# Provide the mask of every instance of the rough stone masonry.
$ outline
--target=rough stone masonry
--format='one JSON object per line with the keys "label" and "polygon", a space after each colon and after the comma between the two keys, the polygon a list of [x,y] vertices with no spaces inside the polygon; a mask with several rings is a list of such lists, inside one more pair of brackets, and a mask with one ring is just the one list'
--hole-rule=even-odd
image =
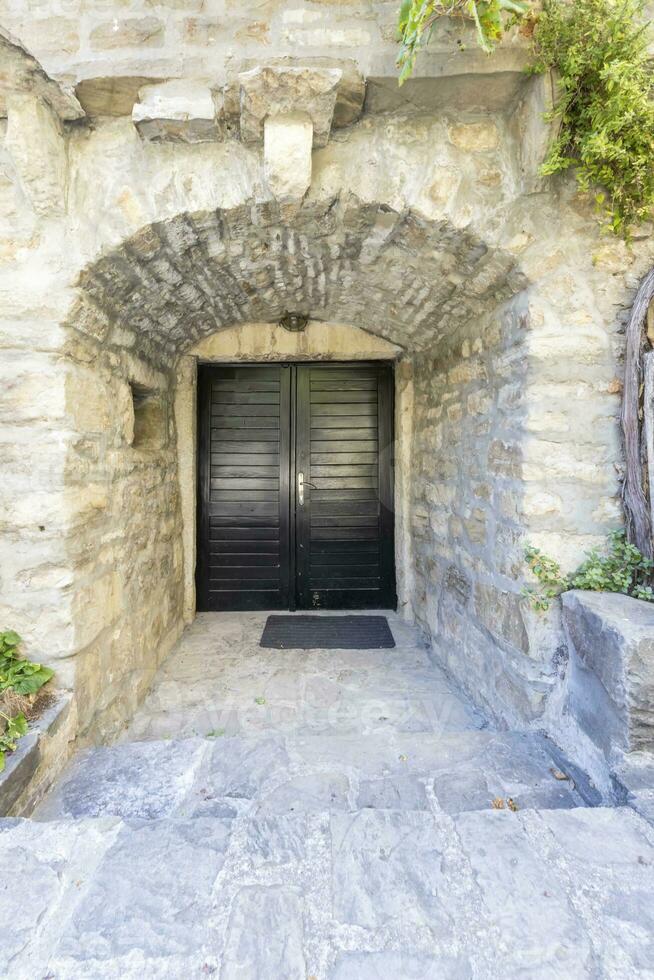
{"label": "rough stone masonry", "polygon": [[[631,245],[601,236],[591,207],[567,180],[545,181],[537,175],[549,134],[541,114],[551,96],[548,80],[525,77],[526,41],[516,34],[490,59],[456,43],[461,27],[449,24],[419,62],[416,78],[399,90],[395,75],[394,4],[379,2],[147,2],[90,4],[81,0],[3,0],[0,4],[0,416],[2,423],[0,618],[26,637],[28,654],[55,667],[59,683],[76,694],[79,738],[98,739],[114,733],[132,714],[193,609],[188,572],[193,548],[184,529],[194,463],[193,428],[181,422],[180,391],[192,406],[193,373],[186,358],[221,331],[267,330],[288,309],[308,315],[313,330],[375,338],[398,358],[398,437],[403,447],[396,511],[404,513],[397,551],[401,612],[428,633],[435,655],[491,717],[518,726],[551,726],[565,663],[559,615],[535,616],[520,597],[527,540],[572,567],[621,520],[618,493],[622,461],[617,422],[624,319],[638,282],[654,260],[654,239],[646,226]],[[235,345],[244,360],[253,349],[241,338]],[[321,356],[343,354],[339,340]]]}

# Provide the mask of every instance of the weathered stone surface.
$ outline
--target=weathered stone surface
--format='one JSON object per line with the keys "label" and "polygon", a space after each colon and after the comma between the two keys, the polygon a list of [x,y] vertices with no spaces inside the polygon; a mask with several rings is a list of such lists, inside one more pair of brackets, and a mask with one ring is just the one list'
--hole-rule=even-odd
{"label": "weathered stone surface", "polygon": [[303,910],[299,890],[280,886],[263,888],[257,887],[244,888],[238,895],[233,906],[228,927],[226,946],[220,976],[226,980],[233,978],[282,977],[292,980],[305,980],[307,975],[303,946]]}
{"label": "weathered stone surface", "polygon": [[18,174],[23,189],[37,214],[44,215],[64,213],[66,201],[67,169],[66,148],[59,121],[45,102],[31,94],[10,95],[8,102],[8,122],[5,143]]}
{"label": "weathered stone surface", "polygon": [[179,810],[181,805],[190,794],[197,770],[209,748],[208,744],[196,739],[176,742],[143,742],[91,750],[77,756],[64,780],[46,800],[35,814],[37,819],[48,820],[64,817],[74,818],[104,816],[149,820],[168,816]]}
{"label": "weathered stone surface", "polygon": [[169,81],[161,84],[146,86],[139,91],[139,100],[133,106],[132,119],[141,136],[149,140],[195,143],[216,140],[221,134],[212,92],[207,86],[183,81]]}
{"label": "weathered stone surface", "polygon": [[275,117],[301,113],[309,118],[313,126],[313,144],[317,147],[325,146],[330,134],[338,86],[342,76],[341,69],[302,67],[284,67],[275,66],[255,68],[239,75],[241,112],[240,123],[241,138],[246,142],[261,142],[264,137],[264,122]]}
{"label": "weathered stone surface", "polygon": [[443,937],[451,927],[451,908],[443,901],[445,888],[444,855],[439,845],[434,817],[430,814],[418,812],[396,812],[364,810],[354,816],[333,814],[330,821],[333,859],[333,877],[332,881],[334,917],[339,923],[371,929],[383,927],[405,928],[410,925],[428,929],[436,937]]}
{"label": "weathered stone surface", "polygon": [[206,922],[211,910],[213,885],[223,864],[230,837],[230,822],[197,818],[189,822],[166,820],[124,825],[104,857],[80,904],[63,930],[53,961],[70,970],[93,964],[92,968],[102,972],[102,963],[134,955],[154,958],[188,956],[201,957],[203,949],[211,950],[211,938],[207,935]]}
{"label": "weathered stone surface", "polygon": [[29,94],[49,104],[57,116],[63,120],[73,120],[81,118],[84,113],[78,101],[70,91],[53,80],[29,51],[24,48],[21,43],[6,30],[3,25],[0,29],[0,117],[7,115],[7,99],[20,94]]}
{"label": "weathered stone surface", "polygon": [[574,657],[568,687],[568,708],[583,729],[613,763],[625,752],[654,749],[654,609],[647,603],[621,595],[573,591],[563,596],[564,619]]}
{"label": "weathered stone surface", "polygon": [[143,47],[159,47],[163,44],[165,28],[164,23],[156,17],[130,17],[123,19],[116,18],[112,21],[108,21],[100,24],[91,31],[90,42],[92,48],[98,50],[114,49],[139,45]]}
{"label": "weathered stone surface", "polygon": [[264,127],[264,174],[268,187],[276,199],[282,204],[301,200],[311,184],[313,126],[309,117],[301,112],[265,118]]}

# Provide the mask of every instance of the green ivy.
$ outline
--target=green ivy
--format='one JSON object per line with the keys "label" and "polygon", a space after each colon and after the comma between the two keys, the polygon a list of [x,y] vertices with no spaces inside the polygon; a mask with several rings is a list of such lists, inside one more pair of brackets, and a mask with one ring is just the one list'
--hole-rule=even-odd
{"label": "green ivy", "polygon": [[531,571],[538,581],[540,588],[526,587],[522,591],[537,611],[547,611],[552,601],[563,592],[572,589],[620,593],[654,603],[654,592],[651,585],[654,569],[654,562],[644,557],[636,547],[628,542],[624,531],[614,531],[609,537],[609,542],[605,554],[593,549],[575,572],[568,576],[563,575],[559,564],[536,548],[530,546],[525,551],[525,559]]}
{"label": "green ivy", "polygon": [[399,80],[401,84],[412,75],[419,50],[428,42],[435,24],[443,17],[454,17],[468,20],[475,24],[478,41],[484,51],[491,53],[502,36],[507,26],[529,13],[530,3],[522,0],[404,0],[400,9],[398,27],[400,42],[400,51],[397,62],[400,73]]}
{"label": "green ivy", "polygon": [[[49,668],[22,658],[19,653],[21,638],[14,630],[0,632],[0,695],[8,691],[23,696],[33,694],[52,678],[54,672]],[[0,710],[0,773],[4,770],[6,763],[6,755],[16,749],[18,739],[27,733],[28,725],[25,715],[21,712],[11,716]]]}
{"label": "green ivy", "polygon": [[534,37],[536,59],[535,71],[555,70],[559,78],[560,93],[553,115],[560,123],[560,131],[541,170],[545,176],[575,168],[579,188],[586,193],[596,187],[595,202],[609,229],[628,237],[629,226],[650,218],[654,202],[654,103],[651,97],[652,75],[648,57],[648,24],[643,24],[645,0],[576,0],[572,5],[565,0],[544,0],[544,8],[537,21]]}
{"label": "green ivy", "polygon": [[0,731],[0,773],[5,769],[6,761],[6,754],[15,750],[17,746],[17,742],[19,738],[26,734],[28,728],[28,724],[24,714],[20,713],[12,717],[9,716],[0,711],[0,719],[4,725],[4,731]]}
{"label": "green ivy", "polygon": [[9,690],[21,695],[33,694],[52,678],[53,673],[51,669],[21,658],[19,653],[20,637],[15,631],[0,632],[0,693]]}

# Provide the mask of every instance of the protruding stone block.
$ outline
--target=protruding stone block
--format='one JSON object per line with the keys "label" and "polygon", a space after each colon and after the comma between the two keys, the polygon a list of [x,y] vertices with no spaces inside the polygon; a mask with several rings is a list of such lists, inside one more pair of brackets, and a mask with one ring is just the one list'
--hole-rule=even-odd
{"label": "protruding stone block", "polygon": [[317,147],[325,146],[329,138],[338,88],[343,72],[339,69],[304,67],[276,67],[258,67],[239,75],[240,91],[240,125],[241,137],[244,142],[261,142],[264,136],[264,123],[271,118],[293,114],[303,113],[313,125],[313,144]]}
{"label": "protruding stone block", "polygon": [[285,203],[301,200],[311,184],[313,128],[310,118],[304,112],[266,118],[264,126],[264,175],[270,190],[279,201]]}
{"label": "protruding stone block", "polygon": [[50,108],[43,100],[32,94],[12,94],[7,102],[8,120],[5,144],[15,165],[22,188],[37,215],[62,214],[65,209],[67,170],[67,157],[65,141],[59,121]]}
{"label": "protruding stone block", "polygon": [[139,101],[133,106],[132,119],[141,136],[149,140],[193,143],[211,141],[221,138],[221,129],[216,117],[216,108],[211,90],[206,86],[192,82],[175,80],[145,87],[139,91]]}
{"label": "protruding stone block", "polygon": [[571,661],[568,692],[568,710],[611,763],[619,760],[624,752],[651,751],[654,746],[654,607],[646,602],[617,594],[572,591],[563,595],[563,614],[570,645]]}

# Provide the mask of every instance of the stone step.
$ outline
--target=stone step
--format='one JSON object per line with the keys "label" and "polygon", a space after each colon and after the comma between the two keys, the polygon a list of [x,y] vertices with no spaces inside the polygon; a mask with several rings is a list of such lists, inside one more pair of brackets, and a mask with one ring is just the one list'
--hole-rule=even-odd
{"label": "stone step", "polygon": [[518,808],[573,808],[590,802],[584,786],[547,740],[535,733],[493,732],[485,730],[443,735],[397,733],[391,736],[324,736],[284,737],[278,735],[124,743],[80,753],[34,815],[39,820],[109,816],[150,820],[172,816],[231,816],[245,812],[277,815],[302,811],[378,809],[456,813],[491,808],[494,800],[513,801]]}
{"label": "stone step", "polygon": [[46,977],[69,980],[215,977],[219,980],[307,980],[370,980],[381,977],[443,978],[645,976],[654,960],[654,835],[650,826],[630,809],[581,808],[510,811],[485,810],[456,814],[388,809],[298,812],[130,820],[108,817],[42,823],[26,820],[0,820],[0,920],[12,927],[0,930],[0,976],[23,980]]}

